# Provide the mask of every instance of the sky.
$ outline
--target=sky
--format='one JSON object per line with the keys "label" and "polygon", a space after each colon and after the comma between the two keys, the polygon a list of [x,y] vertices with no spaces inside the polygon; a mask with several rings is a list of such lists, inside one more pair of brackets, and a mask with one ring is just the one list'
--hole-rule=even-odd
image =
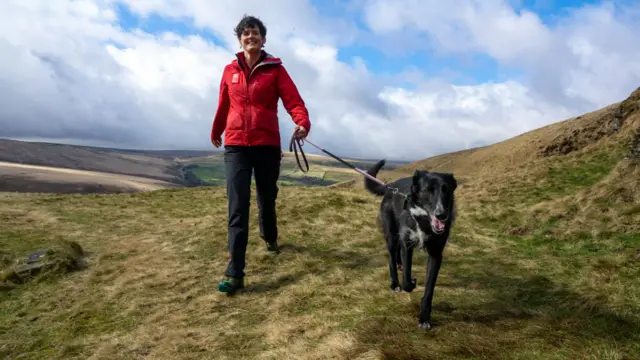
{"label": "sky", "polygon": [[[640,48],[634,35],[640,33],[640,1],[508,0],[280,0],[263,1],[245,0],[4,0],[0,2],[0,137],[4,138],[141,149],[214,149],[210,141],[211,123],[217,107],[219,84],[223,69],[241,48],[232,30],[244,14],[257,16],[267,25],[266,50],[283,61],[308,107],[312,124],[309,140],[339,156],[375,159],[417,160],[443,153],[490,144],[621,101],[640,85]],[[285,149],[294,125],[280,102],[279,120]],[[305,152],[318,153],[311,145],[305,145]]]}

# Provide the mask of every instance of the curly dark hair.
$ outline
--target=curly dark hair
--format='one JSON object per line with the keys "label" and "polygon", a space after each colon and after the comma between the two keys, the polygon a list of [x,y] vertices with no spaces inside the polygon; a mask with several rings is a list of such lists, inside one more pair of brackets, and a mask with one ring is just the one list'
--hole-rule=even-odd
{"label": "curly dark hair", "polygon": [[246,28],[253,28],[257,27],[259,30],[262,37],[266,37],[267,30],[265,26],[261,20],[254,16],[244,15],[237,25],[234,30],[236,35],[239,40],[241,35]]}

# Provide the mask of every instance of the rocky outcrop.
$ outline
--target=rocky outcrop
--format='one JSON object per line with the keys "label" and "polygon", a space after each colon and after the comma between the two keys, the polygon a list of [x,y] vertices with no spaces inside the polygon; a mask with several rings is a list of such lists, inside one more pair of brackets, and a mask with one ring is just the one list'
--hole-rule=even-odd
{"label": "rocky outcrop", "polygon": [[579,125],[569,129],[557,137],[549,144],[541,149],[541,154],[546,157],[557,155],[565,155],[582,149],[589,145],[599,141],[603,138],[614,134],[620,131],[624,126],[626,120],[640,109],[640,88],[637,88],[629,97],[623,101],[612,111],[607,112],[603,117],[594,116],[594,114],[586,114],[575,119],[574,123]]}
{"label": "rocky outcrop", "polygon": [[37,250],[10,263],[11,265],[6,269],[0,273],[0,289],[8,289],[18,285],[23,284],[37,277],[55,274],[62,274],[81,269],[85,266],[84,259],[85,254],[82,248],[78,243],[62,240],[56,240],[51,247]]}

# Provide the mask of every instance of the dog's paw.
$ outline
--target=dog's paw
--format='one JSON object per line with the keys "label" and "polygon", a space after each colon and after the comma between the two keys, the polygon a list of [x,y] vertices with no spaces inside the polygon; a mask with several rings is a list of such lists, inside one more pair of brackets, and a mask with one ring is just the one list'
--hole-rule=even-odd
{"label": "dog's paw", "polygon": [[404,287],[403,285],[403,290],[408,293],[414,292],[412,291],[415,289],[415,285],[405,285]]}
{"label": "dog's paw", "polygon": [[412,276],[411,281],[409,284],[404,284],[403,287],[404,291],[408,292],[412,292],[417,286],[417,280],[414,276],[413,278]]}
{"label": "dog's paw", "polygon": [[419,328],[425,330],[431,330],[432,328],[432,327],[431,323],[427,322],[423,322],[425,323],[419,323]]}
{"label": "dog's paw", "polygon": [[390,286],[390,288],[392,291],[398,293],[396,292],[401,292],[402,290],[398,283],[392,283]]}

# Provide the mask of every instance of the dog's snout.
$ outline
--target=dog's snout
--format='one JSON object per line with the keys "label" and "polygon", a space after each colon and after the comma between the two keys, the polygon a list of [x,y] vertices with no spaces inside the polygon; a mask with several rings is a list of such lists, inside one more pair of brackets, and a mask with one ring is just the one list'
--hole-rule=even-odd
{"label": "dog's snout", "polygon": [[437,219],[441,221],[443,221],[447,219],[447,213],[442,205],[442,204],[439,203],[436,207],[434,214]]}
{"label": "dog's snout", "polygon": [[443,221],[447,219],[447,215],[446,212],[442,211],[443,212],[437,212],[435,215],[437,219]]}

